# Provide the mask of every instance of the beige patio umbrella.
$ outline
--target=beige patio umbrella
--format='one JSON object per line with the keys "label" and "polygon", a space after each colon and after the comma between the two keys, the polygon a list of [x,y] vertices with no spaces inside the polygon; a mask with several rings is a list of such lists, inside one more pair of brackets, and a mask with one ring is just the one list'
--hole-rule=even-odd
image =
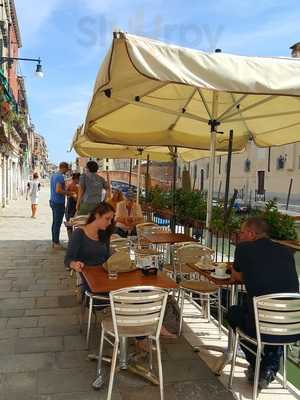
{"label": "beige patio umbrella", "polygon": [[229,129],[234,130],[233,151],[244,148],[250,136],[258,146],[267,147],[300,141],[300,59],[249,57],[218,53],[208,53],[167,44],[154,40],[122,33],[114,33],[112,45],[106,56],[97,76],[92,97],[85,120],[84,132],[91,141],[121,145],[158,146],[169,146],[186,147],[195,149],[210,150],[210,173],[208,197],[207,226],[210,227],[214,173],[215,150],[224,151],[227,147]]}
{"label": "beige patio umbrella", "polygon": [[[138,146],[114,145],[104,143],[92,142],[84,133],[83,128],[81,125],[76,131],[72,140],[71,149],[74,149],[78,155],[85,157],[108,158],[116,159],[123,158],[131,158],[141,160],[139,161],[148,159],[152,161],[169,162],[174,161],[174,148],[163,146],[160,147],[156,146],[148,146],[144,147]],[[206,150],[196,150],[184,148],[179,148],[176,155],[186,162],[209,157],[210,153]],[[140,175],[140,168],[141,162],[138,163],[138,170],[137,201],[139,201]],[[223,152],[218,152],[218,155],[226,154]]]}
{"label": "beige patio umbrella", "polygon": [[[172,151],[174,151],[167,146],[139,146],[117,145],[92,141],[84,132],[80,126],[75,133],[72,141],[71,148],[75,150],[77,154],[83,157],[112,158],[112,159],[125,158],[139,158],[136,156],[141,156],[143,160],[148,158],[152,161],[169,162],[173,160]],[[207,150],[201,150],[186,148],[178,148],[177,151],[178,156],[184,161],[188,162],[203,158],[208,158],[211,153]],[[217,152],[217,155],[223,155],[227,152]]]}

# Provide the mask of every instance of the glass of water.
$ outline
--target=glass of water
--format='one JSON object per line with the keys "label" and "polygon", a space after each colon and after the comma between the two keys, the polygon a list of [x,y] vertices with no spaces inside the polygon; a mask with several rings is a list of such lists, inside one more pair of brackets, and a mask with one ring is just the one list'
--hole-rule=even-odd
{"label": "glass of water", "polygon": [[111,279],[117,279],[118,277],[118,272],[115,270],[109,270],[108,273],[108,278]]}

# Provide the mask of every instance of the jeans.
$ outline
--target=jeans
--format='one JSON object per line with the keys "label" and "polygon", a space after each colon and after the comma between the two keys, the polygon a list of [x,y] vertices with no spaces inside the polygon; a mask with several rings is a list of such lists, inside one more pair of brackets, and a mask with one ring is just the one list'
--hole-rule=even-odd
{"label": "jeans", "polygon": [[[256,338],[256,335],[254,319],[250,315],[249,310],[246,304],[243,306],[233,306],[229,309],[228,316],[228,321],[232,329],[240,328],[246,335]],[[262,376],[267,373],[271,371],[276,375],[280,367],[280,359],[283,353],[283,346],[269,345],[264,345],[260,369],[261,373],[259,374]],[[245,354],[246,359],[253,369],[255,369],[255,364],[256,358],[254,354],[253,354],[243,346],[242,349]],[[244,343],[251,349],[256,352],[256,346],[250,343],[245,341]],[[278,338],[278,342],[282,340],[281,338]],[[243,344],[243,339],[241,340],[241,344]],[[273,342],[275,338],[273,335]]]}
{"label": "jeans", "polygon": [[65,204],[59,203],[55,203],[51,201],[50,202],[50,206],[52,210],[53,219],[52,226],[52,242],[56,244],[59,244],[59,242],[60,228],[62,224],[65,211]]}

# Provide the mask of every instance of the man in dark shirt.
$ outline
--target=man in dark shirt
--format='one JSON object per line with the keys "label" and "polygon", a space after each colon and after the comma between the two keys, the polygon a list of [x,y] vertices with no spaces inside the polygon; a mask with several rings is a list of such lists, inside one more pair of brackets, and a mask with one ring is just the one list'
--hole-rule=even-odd
{"label": "man in dark shirt", "polygon": [[[232,274],[238,279],[240,279],[244,282],[247,292],[247,302],[241,306],[234,306],[230,308],[228,318],[230,326],[234,329],[238,327],[248,335],[254,337],[256,336],[253,306],[253,297],[275,293],[291,293],[299,292],[299,283],[293,256],[290,250],[286,247],[271,241],[268,236],[269,227],[265,220],[256,217],[247,219],[241,227],[240,236],[241,243],[237,244]],[[282,346],[270,346],[266,345],[264,348],[264,353],[262,357],[260,373],[259,387],[264,388],[275,378],[280,366],[280,359],[283,352]],[[248,380],[252,381],[254,376],[255,360],[255,355],[243,347],[249,365],[247,373]],[[272,336],[273,342],[276,342],[276,337]],[[247,347],[254,348],[248,342]]]}

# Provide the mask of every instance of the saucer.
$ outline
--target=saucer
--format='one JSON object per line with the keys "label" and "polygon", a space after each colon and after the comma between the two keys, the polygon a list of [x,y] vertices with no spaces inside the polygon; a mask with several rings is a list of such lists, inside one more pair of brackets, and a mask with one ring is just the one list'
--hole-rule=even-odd
{"label": "saucer", "polygon": [[211,273],[211,274],[210,276],[216,279],[222,279],[220,280],[228,279],[232,276],[229,274],[225,274],[221,276],[219,275],[214,274],[216,273]]}

